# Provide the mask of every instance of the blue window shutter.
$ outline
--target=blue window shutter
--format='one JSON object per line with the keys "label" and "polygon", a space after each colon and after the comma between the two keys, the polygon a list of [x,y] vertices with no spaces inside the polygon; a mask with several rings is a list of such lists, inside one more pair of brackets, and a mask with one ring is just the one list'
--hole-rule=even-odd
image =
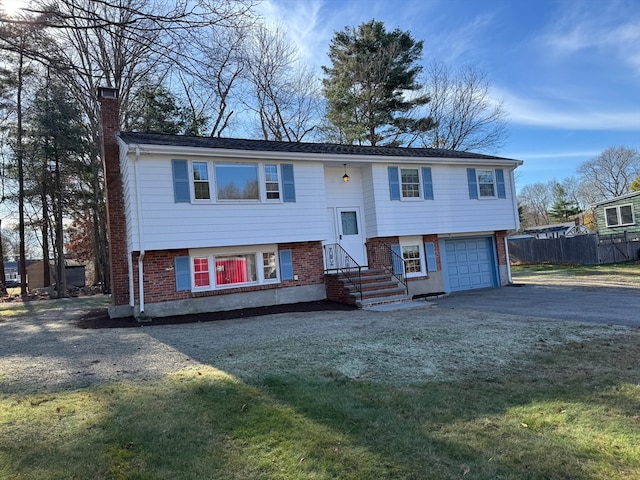
{"label": "blue window shutter", "polygon": [[292,250],[280,250],[279,252],[281,280],[294,280],[292,257]]}
{"label": "blue window shutter", "polygon": [[389,166],[388,169],[389,184],[390,192],[390,200],[400,200],[401,196],[400,195],[400,187],[399,174],[398,167],[393,167]]}
{"label": "blue window shutter", "polygon": [[496,173],[497,190],[498,198],[506,198],[506,191],[505,184],[504,173],[503,169],[496,169],[495,173]]}
{"label": "blue window shutter", "polygon": [[172,169],[174,192],[174,199],[175,203],[189,203],[190,199],[189,178],[188,165],[186,160],[172,160]]}
{"label": "blue window shutter", "polygon": [[432,242],[425,242],[425,249],[427,265],[427,271],[429,272],[433,271],[437,271],[437,264],[435,250],[435,244]]}
{"label": "blue window shutter", "polygon": [[190,261],[190,257],[186,256],[175,257],[175,269],[176,287],[176,291],[180,291],[191,290],[191,280]]}
{"label": "blue window shutter", "polygon": [[296,202],[295,186],[293,164],[280,164],[282,181],[283,193],[283,202]]}
{"label": "blue window shutter", "polygon": [[475,168],[467,168],[468,185],[469,193],[469,199],[477,199],[478,197],[476,170]]}
{"label": "blue window shutter", "polygon": [[433,200],[434,198],[432,178],[431,167],[422,167],[422,175],[424,195],[424,200]]}
{"label": "blue window shutter", "polygon": [[399,244],[395,244],[391,246],[392,251],[399,256],[399,259],[396,255],[392,256],[393,270],[393,274],[400,274],[404,273],[403,262],[400,260],[403,258],[401,248]]}

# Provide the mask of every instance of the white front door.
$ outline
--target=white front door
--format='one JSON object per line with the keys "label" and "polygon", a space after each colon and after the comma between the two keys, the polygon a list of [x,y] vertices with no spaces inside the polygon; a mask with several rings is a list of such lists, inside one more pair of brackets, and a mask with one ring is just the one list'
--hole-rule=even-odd
{"label": "white front door", "polygon": [[364,237],[360,220],[360,211],[358,207],[351,207],[347,208],[336,208],[336,230],[338,238],[337,241],[346,252],[362,267],[367,265]]}

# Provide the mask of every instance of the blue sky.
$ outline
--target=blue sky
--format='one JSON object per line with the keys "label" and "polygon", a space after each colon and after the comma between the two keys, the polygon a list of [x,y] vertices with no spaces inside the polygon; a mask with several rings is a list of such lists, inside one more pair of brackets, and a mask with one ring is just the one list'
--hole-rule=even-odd
{"label": "blue sky", "polygon": [[518,186],[574,176],[579,164],[596,156],[609,147],[622,146],[640,149],[640,0],[267,0],[260,7],[265,18],[281,24],[300,50],[303,60],[320,72],[320,65],[330,65],[326,52],[334,32],[373,19],[383,21],[388,31],[397,28],[410,31],[415,39],[424,41],[423,62],[440,61],[452,67],[474,64],[488,74],[493,96],[504,101],[509,115],[510,134],[505,146],[497,154],[525,161],[517,176]]}

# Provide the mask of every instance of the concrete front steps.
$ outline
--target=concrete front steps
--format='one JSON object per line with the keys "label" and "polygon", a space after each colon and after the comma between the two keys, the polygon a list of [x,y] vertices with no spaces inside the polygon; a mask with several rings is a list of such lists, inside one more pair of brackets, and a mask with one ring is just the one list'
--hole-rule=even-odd
{"label": "concrete front steps", "polygon": [[372,306],[406,302],[410,302],[413,298],[406,293],[406,289],[392,275],[381,270],[362,270],[361,275],[362,298],[354,285],[352,285],[346,277],[340,274],[326,274],[327,296],[329,300],[355,305],[359,308],[367,308]]}

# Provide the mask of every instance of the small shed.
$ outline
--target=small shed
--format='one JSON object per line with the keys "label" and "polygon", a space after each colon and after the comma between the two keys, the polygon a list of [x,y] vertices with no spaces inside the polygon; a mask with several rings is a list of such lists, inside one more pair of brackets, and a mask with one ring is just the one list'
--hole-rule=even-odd
{"label": "small shed", "polygon": [[[85,278],[85,265],[78,261],[67,259],[65,262],[65,274],[66,282],[68,287],[84,287],[86,283]],[[37,260],[26,268],[27,273],[28,285],[30,289],[45,288],[44,271],[44,260]],[[50,261],[50,278],[49,285],[55,284],[55,264]]]}

